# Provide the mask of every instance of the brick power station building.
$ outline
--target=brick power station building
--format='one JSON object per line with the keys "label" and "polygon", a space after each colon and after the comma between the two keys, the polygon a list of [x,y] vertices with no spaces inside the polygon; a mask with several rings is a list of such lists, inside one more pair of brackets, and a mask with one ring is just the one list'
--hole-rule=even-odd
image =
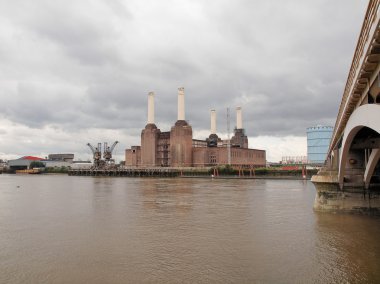
{"label": "brick power station building", "polygon": [[229,141],[220,139],[216,133],[216,114],[215,110],[211,110],[211,132],[208,138],[204,140],[193,139],[192,127],[185,119],[185,107],[184,88],[178,88],[178,119],[172,127],[170,131],[162,132],[156,125],[154,119],[154,93],[150,92],[148,96],[148,117],[147,124],[141,133],[141,146],[133,146],[125,151],[125,165],[128,167],[204,167],[230,164],[231,165],[237,167],[249,168],[254,167],[261,167],[266,165],[266,150],[248,149],[248,139],[242,126],[242,115],[241,108],[238,106],[236,115],[237,119],[233,137]]}

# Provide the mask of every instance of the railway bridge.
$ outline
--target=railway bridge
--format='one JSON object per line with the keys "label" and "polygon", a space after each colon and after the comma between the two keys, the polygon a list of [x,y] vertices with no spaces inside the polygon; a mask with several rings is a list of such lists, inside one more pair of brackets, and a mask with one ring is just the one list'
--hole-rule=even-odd
{"label": "railway bridge", "polygon": [[313,209],[321,211],[354,212],[380,215],[380,90],[380,0],[370,0],[367,9],[342,98],[324,168],[320,170],[318,174],[312,177],[312,182],[316,185],[317,193]]}

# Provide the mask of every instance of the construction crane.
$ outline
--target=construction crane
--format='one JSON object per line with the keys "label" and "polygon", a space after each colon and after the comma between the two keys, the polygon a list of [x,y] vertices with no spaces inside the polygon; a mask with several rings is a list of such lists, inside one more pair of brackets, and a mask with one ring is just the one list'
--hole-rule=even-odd
{"label": "construction crane", "polygon": [[107,143],[108,142],[104,142],[104,148],[103,157],[105,160],[108,165],[111,161],[112,157],[112,153],[117,143],[120,143],[117,141],[116,140],[110,148]]}
{"label": "construction crane", "polygon": [[93,154],[94,164],[95,167],[98,167],[100,165],[101,157],[101,143],[98,143],[98,147],[94,148],[90,143],[87,143],[87,145],[91,150]]}

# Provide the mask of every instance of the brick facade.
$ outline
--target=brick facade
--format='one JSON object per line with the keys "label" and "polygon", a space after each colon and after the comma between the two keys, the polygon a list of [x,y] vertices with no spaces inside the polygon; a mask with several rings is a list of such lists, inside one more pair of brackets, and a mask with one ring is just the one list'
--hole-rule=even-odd
{"label": "brick facade", "polygon": [[[212,137],[204,140],[197,140],[192,138],[192,127],[184,120],[178,120],[172,128],[170,132],[162,132],[157,128],[155,124],[147,124],[141,134],[141,146],[134,146],[126,150],[125,166],[161,167],[207,167],[228,164],[228,151],[227,144],[216,136],[214,143],[210,143]],[[248,149],[248,139],[245,133],[244,129],[235,129],[234,134],[231,140],[231,166],[248,168],[253,167],[264,167],[266,164],[266,150]]]}
{"label": "brick facade", "polygon": [[141,135],[141,165],[144,166],[151,167],[156,166],[156,162],[157,150],[159,134],[160,134],[160,129],[157,128],[155,124],[147,124],[145,128],[145,129],[142,130]]}
{"label": "brick facade", "polygon": [[135,166],[133,167],[141,166],[141,147],[139,146],[132,146],[131,149],[126,149],[125,154],[125,165],[128,166]]}
{"label": "brick facade", "polygon": [[170,136],[170,151],[171,161],[170,165],[174,167],[190,167],[193,165],[192,152],[192,128],[186,121],[182,120],[178,120],[175,124],[171,129]]}

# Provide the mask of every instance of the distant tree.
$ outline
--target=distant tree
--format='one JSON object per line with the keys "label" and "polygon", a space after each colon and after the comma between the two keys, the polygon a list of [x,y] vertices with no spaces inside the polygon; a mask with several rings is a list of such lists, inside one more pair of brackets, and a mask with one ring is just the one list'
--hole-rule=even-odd
{"label": "distant tree", "polygon": [[44,168],[45,166],[45,164],[40,161],[32,161],[30,165],[30,168]]}

